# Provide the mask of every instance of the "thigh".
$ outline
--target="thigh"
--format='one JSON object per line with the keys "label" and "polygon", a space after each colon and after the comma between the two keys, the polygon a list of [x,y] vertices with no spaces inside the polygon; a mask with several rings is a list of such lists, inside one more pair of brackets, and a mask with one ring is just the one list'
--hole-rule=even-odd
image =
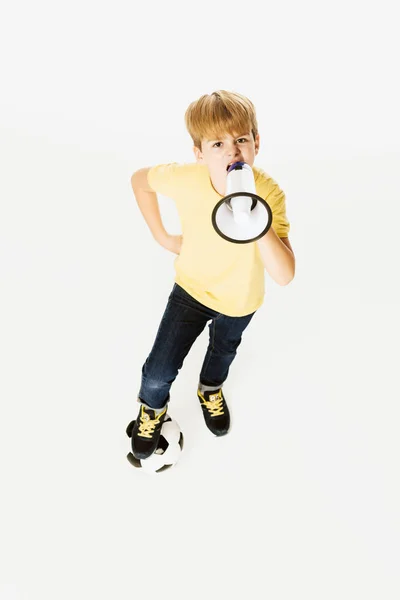
{"label": "thigh", "polygon": [[211,322],[209,326],[210,332],[210,341],[215,347],[222,348],[228,351],[235,351],[241,341],[243,333],[251,321],[256,312],[256,311],[248,315],[241,317],[232,317],[221,314]]}
{"label": "thigh", "polygon": [[196,339],[204,329],[210,317],[207,310],[203,311],[200,304],[193,299],[195,305],[191,301],[191,296],[187,299],[179,293],[177,295],[175,285],[168,299],[167,305],[160,323],[151,352],[146,362],[148,368],[153,368],[158,372],[169,377],[175,375],[182,365],[183,361]]}

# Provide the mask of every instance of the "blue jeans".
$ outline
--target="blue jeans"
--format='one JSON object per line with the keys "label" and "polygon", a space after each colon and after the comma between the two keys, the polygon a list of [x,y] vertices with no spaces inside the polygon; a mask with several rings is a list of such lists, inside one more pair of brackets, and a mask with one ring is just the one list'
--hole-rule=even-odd
{"label": "blue jeans", "polygon": [[185,358],[193,344],[209,320],[210,340],[201,371],[200,376],[200,383],[209,386],[222,386],[228,375],[230,366],[235,357],[243,333],[256,311],[243,317],[231,317],[215,311],[203,305],[186,292],[182,287],[175,283],[171,293],[155,339],[153,347],[142,368],[142,380],[138,398],[142,402],[153,408],[162,408],[170,399],[170,388],[183,364]]}

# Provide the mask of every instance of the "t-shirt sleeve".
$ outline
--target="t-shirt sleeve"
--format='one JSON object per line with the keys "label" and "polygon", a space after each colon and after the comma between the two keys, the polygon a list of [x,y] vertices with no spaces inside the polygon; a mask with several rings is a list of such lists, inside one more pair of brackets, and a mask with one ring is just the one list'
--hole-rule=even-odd
{"label": "t-shirt sleeve", "polygon": [[173,162],[175,163],[162,164],[156,165],[149,170],[147,174],[148,183],[153,190],[167,197],[174,198],[178,190],[177,188],[178,180],[177,175],[179,167],[179,163]]}
{"label": "t-shirt sleeve", "polygon": [[286,213],[286,200],[285,193],[280,188],[278,184],[271,178],[269,180],[269,187],[270,189],[265,198],[266,201],[269,205],[272,211],[273,216],[272,227],[279,238],[287,237],[290,230],[290,225]]}
{"label": "t-shirt sleeve", "polygon": [[271,209],[273,218],[272,221],[272,227],[277,235],[282,238],[287,237],[290,230],[290,224],[286,214],[286,199],[285,194],[274,179],[265,171],[261,168],[257,167],[253,167],[253,172],[255,177],[256,189],[257,193],[267,202]]}

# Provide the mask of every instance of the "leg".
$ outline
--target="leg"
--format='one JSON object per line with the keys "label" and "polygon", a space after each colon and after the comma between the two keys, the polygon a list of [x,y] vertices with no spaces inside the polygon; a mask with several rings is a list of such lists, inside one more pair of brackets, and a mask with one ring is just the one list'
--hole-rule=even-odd
{"label": "leg", "polygon": [[167,306],[160,324],[153,347],[142,368],[142,381],[138,396],[140,401],[154,409],[161,409],[170,401],[170,388],[178,373],[188,352],[199,335],[204,329],[207,321],[214,317],[217,313],[199,303],[176,283],[168,299]]}
{"label": "leg", "polygon": [[160,324],[153,347],[142,368],[142,380],[138,398],[141,405],[138,416],[133,427],[131,442],[133,455],[138,459],[145,459],[156,450],[170,397],[169,390],[179,371],[187,354],[195,340],[204,328],[208,320],[214,317],[217,313],[199,303],[176,283],[168,299],[167,306]]}
{"label": "leg", "polygon": [[221,314],[214,318],[209,325],[210,335],[210,341],[200,374],[200,385],[203,390],[211,389],[215,390],[221,388],[223,383],[227,378],[230,366],[237,353],[237,349],[241,342],[243,332],[250,322],[255,312],[243,317],[231,317]]}
{"label": "leg", "polygon": [[230,413],[223,394],[222,385],[227,377],[231,363],[236,355],[238,347],[241,341],[242,334],[255,313],[243,317],[229,317],[220,313],[210,324],[210,341],[200,376],[199,388],[197,393],[201,406],[206,424],[212,433],[218,436],[225,435],[230,429]]}

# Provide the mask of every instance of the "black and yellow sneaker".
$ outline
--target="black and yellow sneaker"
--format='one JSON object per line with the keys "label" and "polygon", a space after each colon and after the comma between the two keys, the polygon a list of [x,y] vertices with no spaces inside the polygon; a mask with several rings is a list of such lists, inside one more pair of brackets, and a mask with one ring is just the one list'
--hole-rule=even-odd
{"label": "black and yellow sneaker", "polygon": [[202,392],[198,388],[197,393],[201,406],[206,425],[213,434],[217,436],[225,435],[229,431],[230,423],[230,414],[221,388],[213,391],[206,391]]}
{"label": "black and yellow sneaker", "polygon": [[160,412],[149,407],[141,403],[141,407],[133,428],[131,440],[132,452],[135,457],[139,459],[144,459],[150,456],[157,448],[162,425],[166,415],[167,406]]}

